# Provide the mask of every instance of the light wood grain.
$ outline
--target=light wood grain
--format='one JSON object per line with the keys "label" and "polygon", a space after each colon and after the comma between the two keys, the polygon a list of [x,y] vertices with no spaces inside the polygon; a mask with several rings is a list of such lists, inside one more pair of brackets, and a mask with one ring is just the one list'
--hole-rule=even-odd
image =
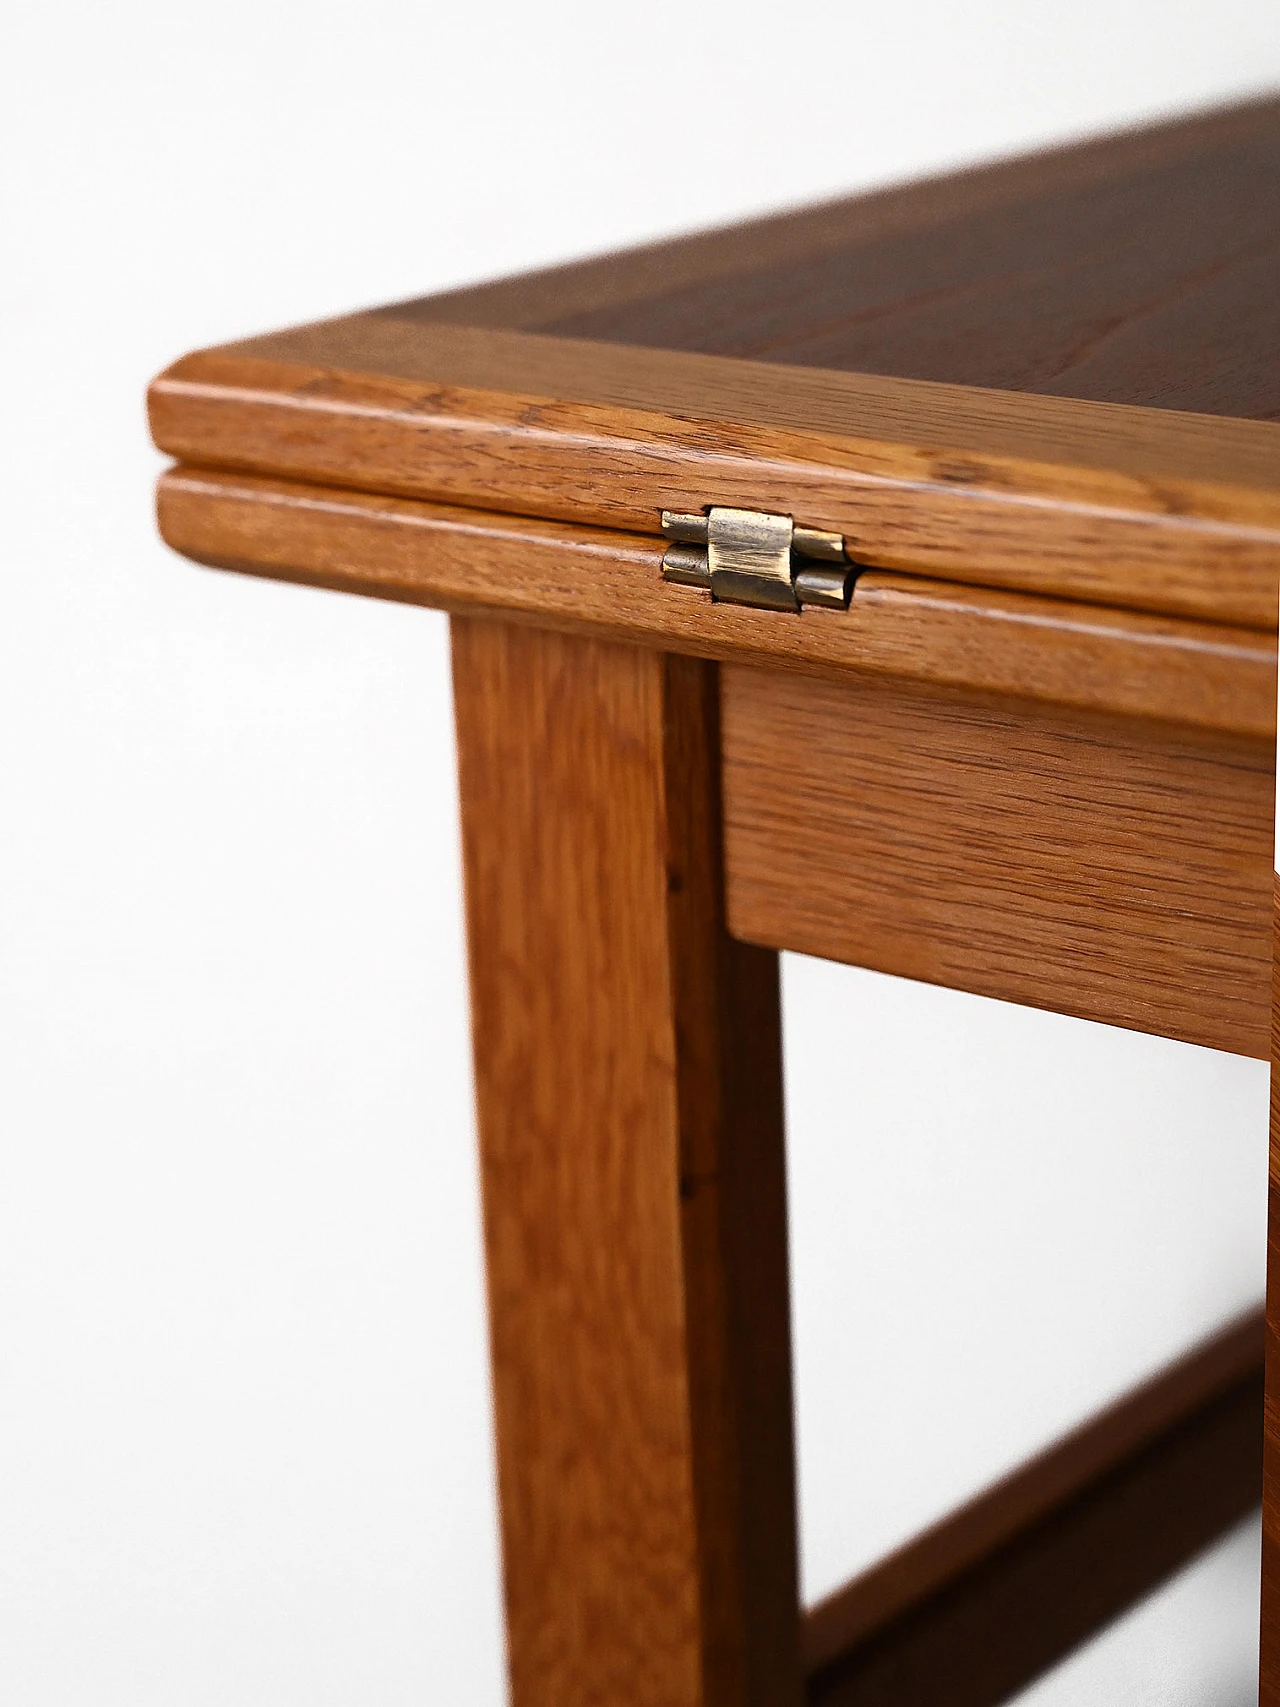
{"label": "light wood grain", "polygon": [[871,566],[1226,623],[1274,629],[1280,570],[1280,426],[1000,393],[392,320],[370,315],[184,359],[154,382],[150,395],[151,427],[158,446],[186,462],[653,534],[662,509],[690,510],[717,503],[793,514],[799,522],[843,533],[853,558]]}
{"label": "light wood grain", "polygon": [[858,578],[849,612],[808,611],[793,617],[711,602],[705,595],[661,581],[661,544],[624,534],[200,470],[178,469],[162,478],[159,495],[160,530],[173,547],[206,563],[457,611],[483,609],[566,629],[719,659],[751,660],[786,669],[840,677],[851,671],[893,675],[1268,738],[1275,728],[1275,638],[1252,632],[876,572]]}
{"label": "light wood grain", "polygon": [[454,623],[454,667],[510,1661],[514,1707],[624,1701],[646,1707],[783,1707],[798,1700],[799,1682],[777,969],[775,956],[729,942],[722,925],[713,670],[698,663],[470,619]]}
{"label": "light wood grain", "polygon": [[741,938],[1264,1058],[1268,1055],[1273,751],[1267,744],[1199,736],[879,682],[830,683],[729,665],[722,672],[726,863],[730,929]]}
{"label": "light wood grain", "polygon": [[[273,388],[272,366],[309,368],[324,400],[326,378],[350,381],[351,397],[335,387],[329,403],[333,413],[406,396],[444,404],[448,392],[479,393],[483,404],[502,396],[545,407],[555,403],[685,422],[700,420],[799,434],[810,457],[828,441],[851,441],[873,473],[964,485],[990,465],[1007,497],[1034,481],[1041,495],[1168,513],[1236,520],[1239,493],[1280,493],[1274,454],[1280,427],[1276,423],[1048,397],[992,388],[720,357],[402,318],[392,310],[373,310],[266,334],[190,355],[158,378],[161,397],[172,381],[195,385],[260,379]],[[949,453],[960,450],[981,460],[979,469],[952,466]],[[394,379],[429,389],[400,394],[379,386]],[[526,424],[533,429],[545,418],[537,410]]]}

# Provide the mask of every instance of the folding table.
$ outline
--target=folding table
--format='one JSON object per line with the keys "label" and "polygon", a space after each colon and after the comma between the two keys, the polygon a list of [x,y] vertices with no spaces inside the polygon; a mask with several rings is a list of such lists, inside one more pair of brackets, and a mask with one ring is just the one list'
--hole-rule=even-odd
{"label": "folding table", "polygon": [[[172,547],[203,564],[445,609],[451,617],[510,1673],[515,1707],[786,1707],[794,1702],[982,1707],[1005,1698],[1257,1503],[1262,1457],[1263,1318],[1239,1321],[814,1609],[798,1609],[777,951],[784,948],[1257,1057],[1269,1054],[1277,591],[1280,569],[1280,104],[1274,100],[203,351],[175,363],[150,390],[154,438],[176,461],[159,483],[160,528]],[[1280,1704],[1280,1511],[1265,1507],[1263,1702]],[[1268,1412],[1268,1498],[1274,1501],[1280,1426]]]}

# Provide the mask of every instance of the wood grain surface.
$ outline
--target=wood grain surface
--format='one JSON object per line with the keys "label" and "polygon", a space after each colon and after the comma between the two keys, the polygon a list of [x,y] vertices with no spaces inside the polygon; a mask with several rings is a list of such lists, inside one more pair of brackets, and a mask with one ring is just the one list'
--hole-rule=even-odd
{"label": "wood grain surface", "polygon": [[741,666],[722,668],[725,835],[729,925],[737,937],[1264,1058],[1269,1051],[1271,844],[1275,752],[1268,744],[1171,730],[877,681],[826,682]]}
{"label": "wood grain surface", "polygon": [[388,310],[397,317],[521,329],[831,367],[1226,414],[1275,417],[1280,400],[1277,251],[1280,240],[1280,102],[1269,100],[1075,144],[412,302]]}
{"label": "wood grain surface", "polygon": [[849,247],[929,231],[960,218],[1076,192],[1201,155],[1267,140],[1280,122],[1280,101],[1261,99],[1163,123],[1143,125],[921,179],[895,183],[875,191],[830,200],[392,305],[387,313],[474,325],[534,329],[557,319],[641,302],[723,278],[731,279],[786,258],[807,262]]}
{"label": "wood grain surface", "polygon": [[[1275,627],[1280,571],[1280,102],[1272,102],[204,352],[175,363],[149,393],[155,442],[186,464],[161,482],[161,528],[177,550],[214,565],[442,607],[455,613],[455,686],[513,1707],[625,1701],[638,1707],[797,1707],[799,1682],[777,955],[782,946],[1249,1054],[1264,1054],[1269,1015]],[[1243,1509],[1256,1480],[1258,1383],[1248,1374],[1154,1432],[1105,1430],[943,1527],[809,1623],[810,1702],[991,1707]],[[658,512],[718,503],[777,511],[843,535],[861,573],[849,612],[787,616],[721,607],[659,578]],[[1280,1707],[1280,1426],[1269,1408],[1262,1698]]]}
{"label": "wood grain surface", "polygon": [[469,618],[454,623],[454,667],[510,1664],[514,1707],[624,1701],[639,1707],[783,1707],[800,1699],[777,957],[729,941],[722,924],[714,666]]}
{"label": "wood grain surface", "polygon": [[[1051,167],[1023,190],[998,191],[999,165],[974,182],[955,178],[951,199],[938,195],[932,218],[878,228],[874,215],[860,227],[857,201],[830,209],[831,241],[814,251],[789,244],[786,222],[777,225],[745,265],[610,304],[551,312],[530,328],[559,335],[845,370],[1262,419],[1280,419],[1280,103],[1268,102],[1229,119],[1179,125],[1140,137],[1129,161],[1123,140],[1055,183]],[[1016,179],[1027,175],[1025,162],[1002,169]]]}
{"label": "wood grain surface", "polygon": [[1280,426],[776,366],[364,316],[186,358],[155,380],[150,393],[151,430],[160,448],[189,463],[652,534],[662,509],[693,510],[716,503],[787,513],[809,525],[840,532],[857,562],[947,579],[1273,630],[1280,582]]}
{"label": "wood grain surface", "polygon": [[852,671],[887,674],[1269,738],[1275,729],[1275,635],[1118,611],[872,571],[858,577],[849,612],[807,611],[791,618],[721,603],[660,579],[661,543],[624,534],[193,469],[177,469],[162,478],[159,494],[160,531],[175,548],[206,563],[458,611],[483,609],[555,627],[718,659],[736,659],[837,677]]}
{"label": "wood grain surface", "polygon": [[[1231,1323],[929,1529],[806,1612],[802,1633],[804,1665],[811,1675],[830,1667],[877,1631],[979,1567],[1025,1533],[1087,1494],[1128,1459],[1191,1422],[1231,1391],[1246,1386],[1255,1396],[1264,1355],[1264,1317],[1260,1308]],[[1144,1534],[1116,1538],[1128,1554],[1143,1549]],[[1209,1477],[1226,1473],[1234,1481],[1236,1467],[1205,1466]],[[1256,1504],[1260,1487],[1254,1485],[1248,1503]],[[1168,1567],[1163,1555],[1157,1563],[1161,1575]]]}

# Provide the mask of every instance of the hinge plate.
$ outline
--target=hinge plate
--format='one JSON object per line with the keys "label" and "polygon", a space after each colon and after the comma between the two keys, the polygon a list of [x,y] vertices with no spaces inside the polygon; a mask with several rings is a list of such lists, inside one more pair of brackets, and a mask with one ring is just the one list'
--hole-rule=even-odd
{"label": "hinge plate", "polygon": [[854,568],[845,557],[842,536],[797,525],[791,516],[712,506],[704,513],[662,512],[662,531],[673,542],[663,557],[663,577],[669,581],[709,589],[714,600],[768,609],[795,611],[805,604],[843,609],[848,606]]}

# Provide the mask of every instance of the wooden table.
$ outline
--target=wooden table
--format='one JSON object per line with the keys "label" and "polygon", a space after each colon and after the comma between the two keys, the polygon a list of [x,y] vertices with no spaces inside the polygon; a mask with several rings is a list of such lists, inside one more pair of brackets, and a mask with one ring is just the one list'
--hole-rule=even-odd
{"label": "wooden table", "polygon": [[[780,1707],[799,1702],[983,1707],[1002,1699],[1200,1548],[1259,1497],[1263,1323],[1243,1320],[813,1610],[798,1614],[777,950],[787,948],[1255,1056],[1269,1053],[1277,583],[1280,579],[1280,103],[1272,102],[223,347],[183,358],[150,391],[155,442],[178,460],[159,485],[160,529],[175,549],[203,563],[451,611],[511,1680],[516,1707]],[[1280,1703],[1280,1512],[1266,1506],[1263,1701]]]}

